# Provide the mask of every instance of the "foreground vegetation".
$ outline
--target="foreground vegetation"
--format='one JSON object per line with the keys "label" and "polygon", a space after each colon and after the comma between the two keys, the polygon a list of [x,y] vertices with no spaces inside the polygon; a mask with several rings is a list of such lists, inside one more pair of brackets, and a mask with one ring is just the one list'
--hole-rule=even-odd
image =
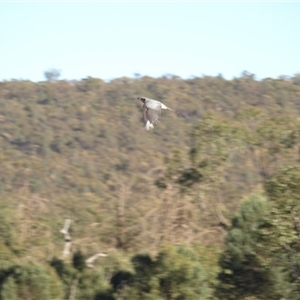
{"label": "foreground vegetation", "polygon": [[[49,80],[37,83],[15,80],[0,82],[0,156],[1,160],[0,195],[0,300],[31,299],[220,299],[299,299],[300,169],[299,161],[300,131],[299,113],[300,75],[257,81],[252,73],[245,72],[238,78],[226,81],[222,76],[182,79],[175,76],[120,78],[107,82],[91,77],[78,81]],[[140,95],[158,99],[180,112],[178,116],[163,112],[161,122],[152,132],[144,132],[141,117],[141,104],[135,98]],[[69,231],[71,238],[66,241],[61,231],[66,220],[71,220]],[[102,253],[89,268],[86,259],[98,253]],[[62,253],[68,242],[72,245],[70,254]]]}

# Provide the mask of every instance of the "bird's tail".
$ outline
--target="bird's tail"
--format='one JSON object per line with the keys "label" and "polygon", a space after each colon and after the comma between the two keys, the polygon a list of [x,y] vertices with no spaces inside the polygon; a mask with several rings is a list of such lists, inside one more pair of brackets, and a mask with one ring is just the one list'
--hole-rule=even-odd
{"label": "bird's tail", "polygon": [[179,112],[170,108],[167,108],[167,109],[172,111],[176,113],[178,116]]}
{"label": "bird's tail", "polygon": [[177,115],[178,113],[178,112],[168,107],[162,103],[161,104],[161,108],[164,109],[170,110],[176,113]]}

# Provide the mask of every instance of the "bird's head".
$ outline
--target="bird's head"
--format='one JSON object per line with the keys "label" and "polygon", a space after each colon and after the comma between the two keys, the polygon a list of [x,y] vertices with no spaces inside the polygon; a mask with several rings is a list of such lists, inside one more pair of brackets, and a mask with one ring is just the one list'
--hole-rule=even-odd
{"label": "bird's head", "polygon": [[142,97],[137,97],[137,99],[143,102],[144,104],[146,100],[146,98]]}

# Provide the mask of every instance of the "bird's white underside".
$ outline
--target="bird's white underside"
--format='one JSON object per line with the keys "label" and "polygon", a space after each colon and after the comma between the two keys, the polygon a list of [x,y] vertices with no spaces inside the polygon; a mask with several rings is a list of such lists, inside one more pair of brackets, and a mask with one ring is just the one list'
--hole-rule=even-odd
{"label": "bird's white underside", "polygon": [[148,131],[149,130],[154,128],[154,126],[148,119],[145,126],[145,127]]}

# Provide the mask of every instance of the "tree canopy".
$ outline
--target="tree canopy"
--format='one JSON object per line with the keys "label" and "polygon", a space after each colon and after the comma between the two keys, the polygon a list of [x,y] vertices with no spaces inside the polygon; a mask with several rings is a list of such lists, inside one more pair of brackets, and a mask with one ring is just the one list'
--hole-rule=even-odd
{"label": "tree canopy", "polygon": [[[59,70],[47,70],[45,74],[46,81],[38,82],[15,80],[0,82],[0,154],[1,164],[0,189],[0,299],[170,299],[286,299],[298,299],[299,285],[299,189],[300,185],[299,156],[300,92],[299,75],[275,79],[269,78],[258,81],[252,73],[245,72],[238,78],[227,80],[221,76],[213,77],[207,76],[184,79],[174,76],[155,78],[146,76],[116,78],[108,82],[90,77],[77,81],[59,80]],[[161,121],[154,130],[147,132],[143,129],[141,105],[136,96],[144,96],[159,100],[180,112],[176,115],[162,112]],[[68,229],[64,228],[65,220],[70,220]],[[90,263],[85,262],[96,254]]]}

